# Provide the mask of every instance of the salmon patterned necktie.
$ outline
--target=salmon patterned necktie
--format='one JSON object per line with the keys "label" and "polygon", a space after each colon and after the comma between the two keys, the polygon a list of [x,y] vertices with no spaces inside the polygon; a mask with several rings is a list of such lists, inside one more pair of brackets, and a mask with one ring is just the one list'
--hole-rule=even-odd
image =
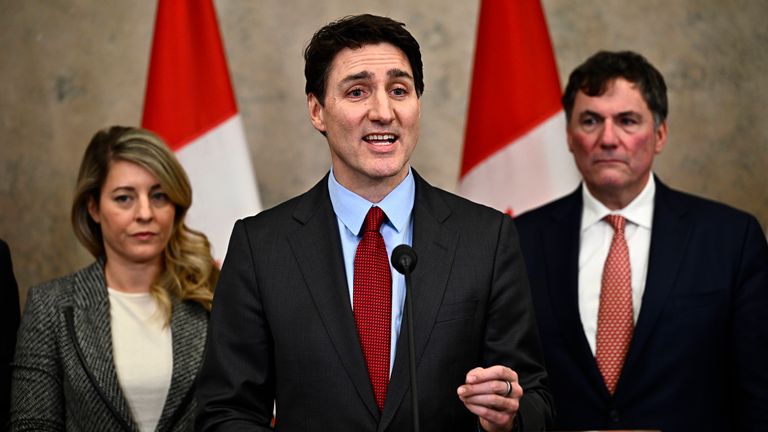
{"label": "salmon patterned necktie", "polygon": [[379,229],[387,217],[379,207],[372,207],[365,218],[362,238],[358,245],[354,261],[353,288],[353,313],[361,346],[379,411],[383,411],[387,391],[389,376],[390,349],[391,297],[392,282],[389,261],[384,241]]}
{"label": "salmon patterned necktie", "polygon": [[628,351],[634,328],[632,300],[631,275],[628,247],[624,236],[625,218],[618,215],[609,215],[604,219],[614,228],[614,234],[608,255],[605,262],[602,279],[598,317],[596,343],[596,358],[597,364],[610,394],[614,393]]}

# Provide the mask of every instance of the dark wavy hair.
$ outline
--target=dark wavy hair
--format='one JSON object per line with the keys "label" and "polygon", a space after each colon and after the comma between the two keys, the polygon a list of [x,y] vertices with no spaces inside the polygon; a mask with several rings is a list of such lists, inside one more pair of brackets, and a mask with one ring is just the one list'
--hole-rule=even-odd
{"label": "dark wavy hair", "polygon": [[654,123],[657,128],[666,119],[668,112],[667,89],[664,79],[660,72],[641,55],[631,51],[610,52],[606,51],[599,51],[571,72],[562,100],[567,120],[570,121],[577,92],[581,91],[590,96],[600,96],[605,92],[609,84],[618,78],[622,78],[636,85],[654,117]]}
{"label": "dark wavy hair", "polygon": [[315,33],[304,51],[306,84],[305,89],[306,94],[314,94],[321,105],[323,105],[326,91],[326,82],[334,59],[337,53],[346,48],[355,49],[371,44],[388,43],[402,50],[409,62],[412,69],[416,92],[419,97],[423,94],[424,89],[423,74],[423,67],[419,44],[415,39],[405,28],[405,24],[389,18],[367,14],[347,16],[324,26]]}

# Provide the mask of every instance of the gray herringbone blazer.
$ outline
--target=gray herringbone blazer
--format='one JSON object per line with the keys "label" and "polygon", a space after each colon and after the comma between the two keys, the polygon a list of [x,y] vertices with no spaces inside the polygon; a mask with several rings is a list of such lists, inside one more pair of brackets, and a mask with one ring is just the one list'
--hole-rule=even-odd
{"label": "gray herringbone blazer", "polygon": [[[103,274],[103,264],[100,260],[77,272],[30,289],[20,328],[12,378],[11,431],[39,431],[56,430],[79,431],[134,431],[138,430],[118,381],[114,367],[110,321],[110,306]],[[171,383],[157,431],[192,431],[195,408],[193,394],[194,385],[201,362],[205,339],[208,314],[201,305],[191,302],[174,304],[171,323],[173,355],[173,370]]]}

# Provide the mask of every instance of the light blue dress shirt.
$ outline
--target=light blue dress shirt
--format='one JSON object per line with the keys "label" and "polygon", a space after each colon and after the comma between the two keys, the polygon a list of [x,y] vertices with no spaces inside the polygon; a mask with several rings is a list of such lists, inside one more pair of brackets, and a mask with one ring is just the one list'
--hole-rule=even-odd
{"label": "light blue dress shirt", "polygon": [[[331,202],[336,215],[340,234],[350,301],[353,305],[353,274],[355,253],[362,236],[361,232],[365,217],[372,206],[379,206],[387,216],[387,221],[382,225],[381,230],[389,258],[395,247],[401,244],[412,245],[412,213],[415,197],[415,181],[410,168],[407,177],[379,203],[372,203],[347,189],[336,181],[332,168],[329,176],[328,187]],[[390,263],[392,278],[392,305],[390,355],[390,375],[393,367],[398,337],[403,315],[405,294],[405,285],[404,276],[395,270]]]}

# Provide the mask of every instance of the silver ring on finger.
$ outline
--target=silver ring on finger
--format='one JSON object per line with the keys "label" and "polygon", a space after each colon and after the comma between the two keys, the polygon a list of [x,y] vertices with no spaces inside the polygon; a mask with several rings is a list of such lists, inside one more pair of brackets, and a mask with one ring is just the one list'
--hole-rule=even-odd
{"label": "silver ring on finger", "polygon": [[505,381],[507,388],[506,392],[503,395],[503,397],[508,397],[511,395],[512,391],[512,386],[510,381]]}

